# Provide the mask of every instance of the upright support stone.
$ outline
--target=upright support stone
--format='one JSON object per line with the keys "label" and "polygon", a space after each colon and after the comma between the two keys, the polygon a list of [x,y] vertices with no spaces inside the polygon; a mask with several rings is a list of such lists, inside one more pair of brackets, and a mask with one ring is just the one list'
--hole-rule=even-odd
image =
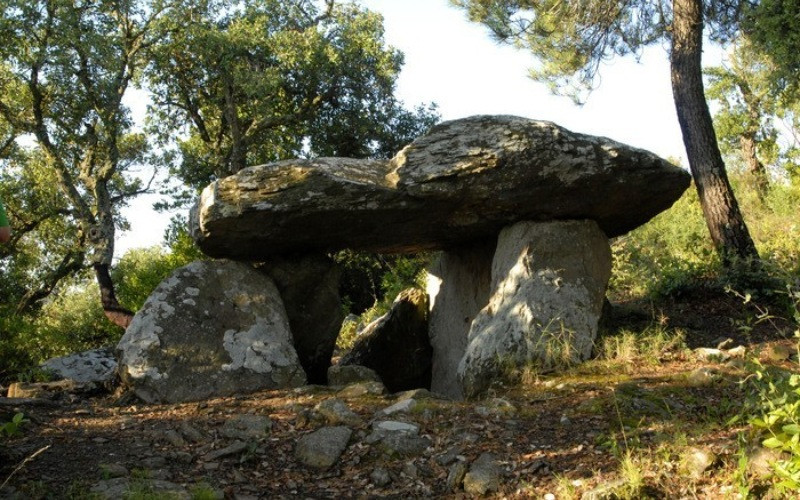
{"label": "upright support stone", "polygon": [[428,271],[427,290],[430,302],[429,334],[433,351],[431,391],[459,400],[463,397],[461,384],[456,375],[459,363],[466,351],[468,335],[472,321],[481,309],[488,304],[491,290],[491,265],[496,245],[496,237],[477,244],[441,253]]}
{"label": "upright support stone", "polygon": [[340,270],[330,258],[322,254],[310,254],[312,255],[275,257],[260,266],[260,270],[266,273],[275,283],[279,291],[287,313],[294,344],[297,354],[310,383],[315,384],[326,384],[327,371],[331,364],[332,355],[344,316],[339,292]]}
{"label": "upright support stone", "polygon": [[611,268],[611,255],[608,239],[594,221],[521,222],[506,228],[500,233],[492,265],[491,296],[487,306],[480,311],[471,324],[466,352],[458,367],[458,378],[462,381],[465,397],[473,397],[484,391],[495,377],[502,376],[506,370],[517,370],[530,363],[545,368],[587,359],[591,353]]}

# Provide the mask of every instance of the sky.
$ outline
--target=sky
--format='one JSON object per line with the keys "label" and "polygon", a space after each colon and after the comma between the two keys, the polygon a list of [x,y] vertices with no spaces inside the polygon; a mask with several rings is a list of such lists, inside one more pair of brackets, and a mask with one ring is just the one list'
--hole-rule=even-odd
{"label": "sky", "polygon": [[[638,62],[632,57],[616,58],[603,64],[600,73],[600,84],[583,106],[576,106],[569,98],[552,95],[544,84],[535,82],[526,75],[536,60],[528,53],[494,42],[484,26],[468,22],[464,11],[450,6],[448,0],[361,0],[360,5],[383,14],[386,43],[405,53],[405,63],[398,79],[396,95],[410,107],[425,103],[435,102],[444,121],[480,114],[511,114],[534,119],[551,121],[576,132],[603,136],[668,157],[681,158],[686,165],[685,153],[672,98],[667,50],[661,45],[650,47],[641,54]],[[152,204],[160,198],[154,195],[137,198],[123,213],[131,224],[131,230],[120,234],[116,246],[117,258],[130,248],[160,244],[171,215],[153,212]],[[704,55],[704,64],[720,64],[722,49],[709,47]],[[144,110],[144,94],[136,93],[131,104],[135,116]]]}

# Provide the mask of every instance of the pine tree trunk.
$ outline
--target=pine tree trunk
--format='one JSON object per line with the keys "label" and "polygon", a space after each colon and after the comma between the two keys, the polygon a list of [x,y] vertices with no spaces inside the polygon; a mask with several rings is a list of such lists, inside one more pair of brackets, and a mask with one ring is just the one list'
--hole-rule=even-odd
{"label": "pine tree trunk", "polygon": [[703,32],[702,0],[673,0],[672,50],[670,59],[673,95],[690,167],[700,199],[704,215],[712,240],[726,268],[738,260],[751,261],[758,259],[758,254],[738,206],[728,179],[717,141],[704,92],[701,63]]}

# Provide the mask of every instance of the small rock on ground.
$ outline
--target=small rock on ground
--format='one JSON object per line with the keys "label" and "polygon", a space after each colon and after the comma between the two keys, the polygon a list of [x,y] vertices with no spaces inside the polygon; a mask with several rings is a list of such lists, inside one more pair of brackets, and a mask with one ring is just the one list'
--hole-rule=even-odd
{"label": "small rock on ground", "polygon": [[351,384],[372,381],[382,383],[381,379],[375,371],[367,367],[359,365],[346,365],[344,366],[334,365],[329,367],[327,372],[328,382],[329,386],[346,386]]}
{"label": "small rock on ground", "polygon": [[446,489],[449,491],[455,491],[463,484],[465,476],[467,472],[467,465],[463,462],[459,461],[450,466],[446,482]]}
{"label": "small rock on ground", "polygon": [[707,449],[695,447],[690,447],[685,453],[681,461],[681,469],[684,474],[690,477],[697,479],[701,477],[713,464],[717,459],[716,455],[711,451]]}
{"label": "small rock on ground", "polygon": [[387,470],[383,468],[379,467],[374,469],[370,475],[371,482],[377,486],[382,487],[387,485],[391,482],[391,478]]}
{"label": "small rock on ground", "polygon": [[302,437],[298,442],[295,452],[295,456],[299,461],[307,466],[324,469],[331,467],[339,458],[346,448],[352,432],[348,427],[340,426],[333,427],[324,427],[312,433]]}
{"label": "small rock on ground", "polygon": [[358,426],[362,423],[360,417],[351,410],[345,402],[337,398],[332,398],[321,402],[315,407],[315,411],[322,415],[329,425],[337,425],[341,424],[353,426]]}
{"label": "small rock on ground", "polygon": [[272,427],[272,422],[266,415],[243,414],[237,415],[225,421],[222,428],[222,435],[231,439],[240,439],[244,440],[265,438]]}
{"label": "small rock on ground", "polygon": [[483,453],[474,461],[465,475],[463,483],[465,492],[475,495],[484,495],[489,492],[493,492],[498,490],[500,486],[500,479],[503,471],[493,454],[489,453]]}

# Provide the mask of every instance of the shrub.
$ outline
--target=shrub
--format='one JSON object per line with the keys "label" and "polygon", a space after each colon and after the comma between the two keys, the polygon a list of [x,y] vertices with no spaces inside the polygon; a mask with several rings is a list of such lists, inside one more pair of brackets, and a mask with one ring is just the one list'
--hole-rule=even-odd
{"label": "shrub", "polygon": [[[777,479],[775,486],[780,493],[795,492],[800,491],[800,376],[797,372],[765,366],[755,359],[750,362],[750,374],[746,380],[753,390],[749,398],[744,412],[754,430],[761,437],[763,446],[785,452],[786,458],[772,464],[773,475]],[[787,290],[794,307],[794,318],[796,323],[795,338],[800,340],[800,283],[787,283]],[[800,368],[800,361],[795,368]]]}
{"label": "shrub", "polygon": [[614,268],[609,286],[610,295],[618,299],[637,297],[659,298],[673,295],[683,289],[695,286],[700,283],[751,291],[756,290],[768,291],[775,288],[775,276],[786,273],[800,278],[800,221],[797,208],[800,204],[800,185],[775,183],[764,201],[746,187],[741,174],[732,173],[731,180],[750,231],[763,262],[763,266],[755,271],[751,265],[735,266],[728,270],[723,269],[709,236],[696,190],[692,185],[669,210],[660,214],[644,225],[612,242]]}

